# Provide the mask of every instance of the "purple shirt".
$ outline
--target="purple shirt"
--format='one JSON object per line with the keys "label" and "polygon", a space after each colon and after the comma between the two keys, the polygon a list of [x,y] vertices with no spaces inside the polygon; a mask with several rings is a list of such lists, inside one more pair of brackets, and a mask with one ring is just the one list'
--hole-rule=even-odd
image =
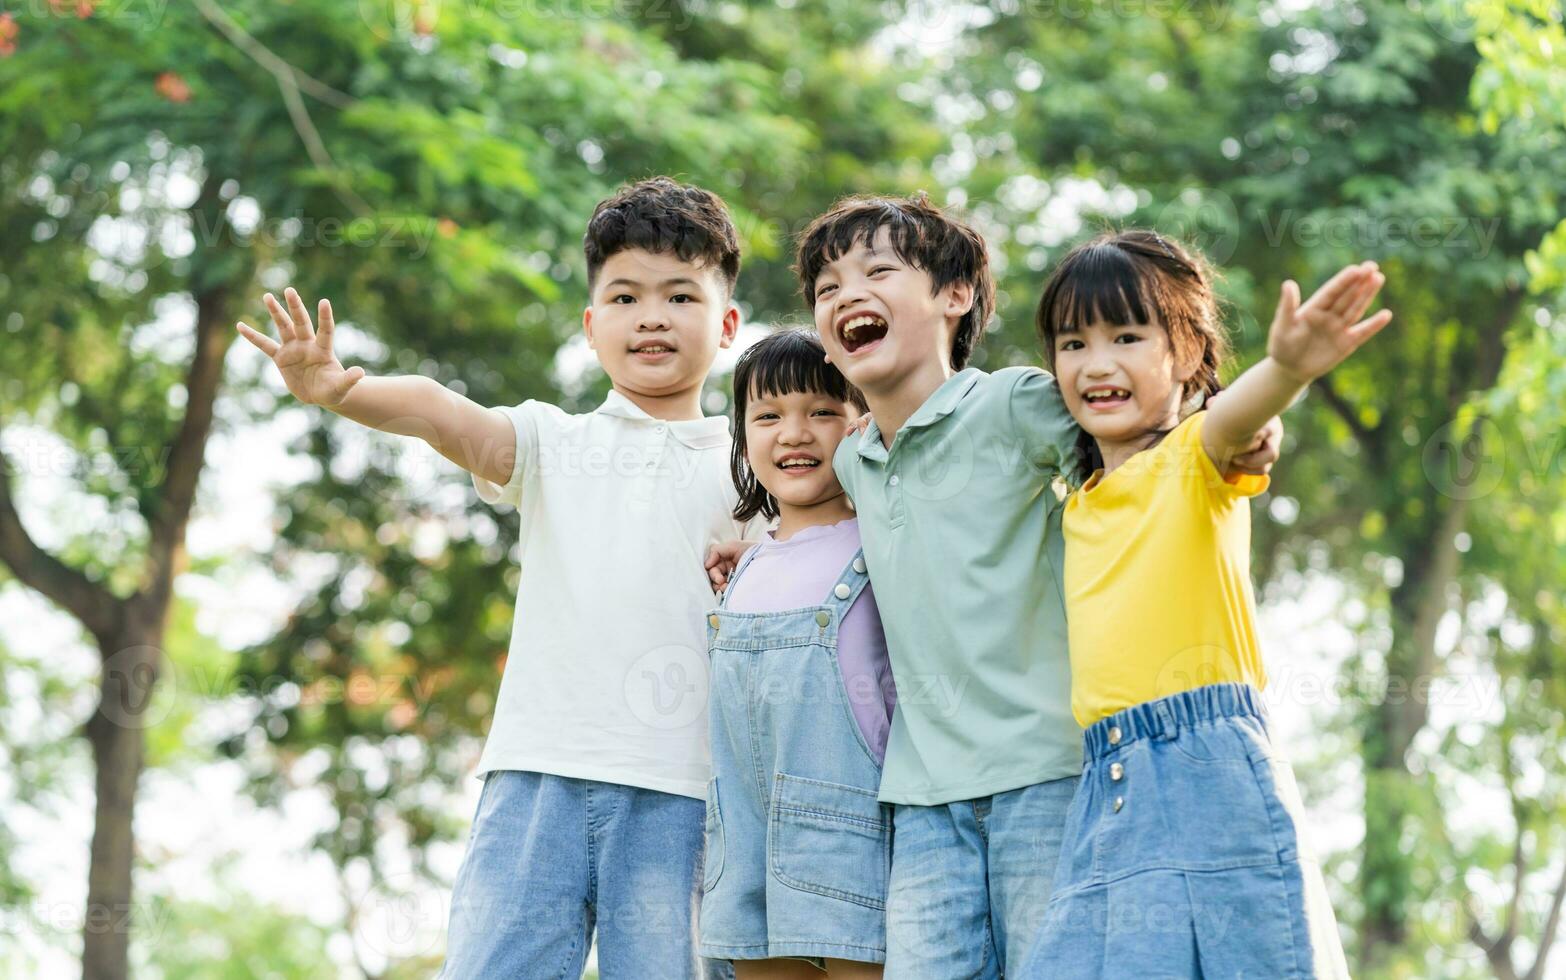
{"label": "purple shirt", "polygon": [[[780,612],[824,604],[861,545],[857,518],[853,518],[831,525],[817,525],[800,530],[786,541],[777,541],[769,531],[725,602],[727,610],[748,613]],[[879,764],[883,759],[896,696],[883,632],[871,586],[867,584],[844,617],[838,632],[838,660],[849,704],[865,740]]]}

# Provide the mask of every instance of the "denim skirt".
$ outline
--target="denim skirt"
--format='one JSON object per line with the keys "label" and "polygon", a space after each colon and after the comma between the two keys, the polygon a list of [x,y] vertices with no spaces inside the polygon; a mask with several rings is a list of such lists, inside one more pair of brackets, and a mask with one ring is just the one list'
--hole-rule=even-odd
{"label": "denim skirt", "polygon": [[1065,839],[1044,926],[1021,976],[1065,980],[1110,977],[1275,980],[1312,977],[1347,978],[1347,966],[1318,861],[1302,838],[1304,812],[1291,766],[1272,749],[1262,698],[1250,685],[1217,683],[1138,705],[1100,720],[1086,731],[1084,773],[1068,814]]}

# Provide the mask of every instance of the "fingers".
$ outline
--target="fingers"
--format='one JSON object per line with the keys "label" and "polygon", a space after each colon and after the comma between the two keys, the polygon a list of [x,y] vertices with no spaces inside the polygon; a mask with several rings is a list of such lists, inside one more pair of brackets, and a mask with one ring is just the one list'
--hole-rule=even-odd
{"label": "fingers", "polygon": [[309,340],[313,339],[314,333],[309,315],[300,296],[294,288],[290,287],[284,290],[288,306],[288,310],[293,320],[297,335],[300,339]]}
{"label": "fingers", "polygon": [[1338,295],[1329,308],[1333,314],[1342,318],[1351,319],[1358,315],[1354,311],[1364,293],[1366,286],[1379,275],[1375,262],[1367,261],[1348,268],[1352,273],[1347,285]]}
{"label": "fingers", "polygon": [[280,348],[279,344],[243,322],[237,322],[236,328],[240,334],[269,357],[273,357]]}
{"label": "fingers", "polygon": [[1345,303],[1345,296],[1358,282],[1364,271],[1361,265],[1352,265],[1342,269],[1317,290],[1308,303],[1312,308],[1329,312],[1335,310],[1341,303]]}
{"label": "fingers", "polygon": [[1296,314],[1300,305],[1300,291],[1297,282],[1291,279],[1284,282],[1280,290],[1280,297],[1276,315],[1277,319],[1285,323],[1292,321]]}
{"label": "fingers", "polygon": [[291,318],[269,291],[264,297],[264,302],[267,307],[278,330],[280,338],[284,343],[294,339],[296,335]]}
{"label": "fingers", "polygon": [[1350,321],[1359,320],[1385,283],[1385,275],[1377,271],[1372,271],[1367,276],[1354,296],[1353,301],[1343,313],[1343,319]]}
{"label": "fingers", "polygon": [[365,377],[365,372],[363,368],[357,366],[346,371],[336,383],[333,390],[334,404],[342,401],[358,381]]}
{"label": "fingers", "polygon": [[1383,329],[1393,319],[1393,311],[1384,309],[1347,330],[1347,335],[1356,348],[1370,339]]}
{"label": "fingers", "polygon": [[318,325],[317,342],[319,346],[328,351],[332,350],[335,321],[329,300],[323,297],[318,304],[317,321]]}

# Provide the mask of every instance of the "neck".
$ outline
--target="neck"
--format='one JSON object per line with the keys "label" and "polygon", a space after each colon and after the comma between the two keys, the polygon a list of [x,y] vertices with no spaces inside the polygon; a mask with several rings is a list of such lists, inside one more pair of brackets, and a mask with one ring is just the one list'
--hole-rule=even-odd
{"label": "neck", "polygon": [[1106,475],[1118,468],[1137,454],[1151,447],[1158,439],[1161,433],[1166,433],[1178,425],[1181,420],[1176,409],[1160,424],[1137,435],[1122,439],[1107,439],[1095,437],[1095,441],[1104,463],[1103,470]]}
{"label": "neck", "polygon": [[774,534],[775,540],[786,541],[799,531],[815,526],[835,524],[853,517],[854,513],[844,492],[840,490],[836,495],[813,504],[802,506],[797,506],[779,502],[779,524]]}
{"label": "neck", "polygon": [[877,390],[864,389],[867,404],[880,432],[883,444],[889,449],[897,434],[912,416],[937,389],[956,373],[947,362],[932,363],[898,380],[894,385]]}
{"label": "neck", "polygon": [[667,421],[680,421],[704,418],[700,403],[701,384],[662,395],[650,395],[634,391],[615,383],[614,389],[651,417]]}

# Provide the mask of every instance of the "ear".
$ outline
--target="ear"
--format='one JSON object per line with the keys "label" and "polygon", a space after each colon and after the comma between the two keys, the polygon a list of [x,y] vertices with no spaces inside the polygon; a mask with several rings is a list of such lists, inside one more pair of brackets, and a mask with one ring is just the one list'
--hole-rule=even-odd
{"label": "ear", "polygon": [[594,308],[590,305],[584,308],[583,315],[583,331],[588,343],[589,349],[594,349],[594,341],[591,323]]}
{"label": "ear", "polygon": [[740,323],[740,312],[736,304],[730,303],[724,314],[719,345],[720,349],[730,347],[737,336],[737,330]]}
{"label": "ear", "polygon": [[974,305],[975,293],[972,284],[961,282],[955,282],[945,287],[946,300],[945,315],[951,317],[959,319],[970,311]]}
{"label": "ear", "polygon": [[1174,352],[1175,379],[1182,387],[1194,377],[1200,366],[1200,350],[1188,349]]}

